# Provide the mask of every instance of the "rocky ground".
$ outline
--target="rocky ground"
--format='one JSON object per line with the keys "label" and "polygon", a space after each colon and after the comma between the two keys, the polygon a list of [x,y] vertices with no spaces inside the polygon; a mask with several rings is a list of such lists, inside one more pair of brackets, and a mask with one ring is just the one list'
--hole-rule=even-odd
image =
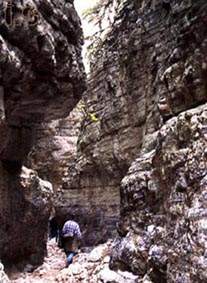
{"label": "rocky ground", "polygon": [[63,251],[58,248],[54,240],[48,241],[48,254],[44,262],[40,267],[33,271],[32,271],[32,266],[26,265],[25,272],[21,273],[14,270],[11,270],[8,272],[11,282],[16,283],[31,283],[38,282],[43,283],[62,282],[67,282],[71,283],[82,282],[95,283],[99,282],[128,283],[137,282],[138,277],[126,272],[115,272],[109,269],[109,262],[110,258],[109,255],[112,246],[112,242],[110,241],[97,247],[93,249],[89,249],[79,253],[74,259],[74,263],[68,267],[70,268],[65,268],[65,255]]}

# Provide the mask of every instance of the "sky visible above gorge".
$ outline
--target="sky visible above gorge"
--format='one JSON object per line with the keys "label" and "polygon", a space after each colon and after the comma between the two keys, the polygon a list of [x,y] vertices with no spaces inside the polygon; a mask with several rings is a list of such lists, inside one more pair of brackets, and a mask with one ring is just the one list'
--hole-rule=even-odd
{"label": "sky visible above gorge", "polygon": [[[96,4],[97,0],[75,0],[74,3],[77,11],[80,17],[82,22],[82,26],[84,34],[84,37],[87,37],[95,33],[96,29],[96,27],[91,23],[89,24],[86,19],[83,19],[83,12],[87,9],[94,6]],[[89,71],[89,63],[86,57],[87,46],[89,45],[89,42],[85,42],[85,44],[83,48],[83,56],[84,62],[86,69],[87,74]]]}

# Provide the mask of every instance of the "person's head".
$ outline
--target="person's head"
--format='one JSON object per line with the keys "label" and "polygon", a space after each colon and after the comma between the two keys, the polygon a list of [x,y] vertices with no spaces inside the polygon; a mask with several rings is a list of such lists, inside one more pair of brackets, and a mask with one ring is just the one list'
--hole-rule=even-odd
{"label": "person's head", "polygon": [[75,214],[73,213],[69,213],[68,216],[68,220],[75,220]]}

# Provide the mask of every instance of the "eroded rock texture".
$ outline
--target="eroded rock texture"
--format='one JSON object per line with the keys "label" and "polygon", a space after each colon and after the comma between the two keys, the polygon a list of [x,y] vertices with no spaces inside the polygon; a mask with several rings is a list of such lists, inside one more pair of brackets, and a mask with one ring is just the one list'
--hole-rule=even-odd
{"label": "eroded rock texture", "polygon": [[[31,2],[23,1],[12,1],[12,22],[10,26],[5,22],[8,2],[4,0],[0,7],[1,15],[0,35],[1,35],[0,49],[1,55],[1,83],[4,93],[4,104],[6,117],[10,132],[8,136],[8,140],[2,153],[2,159],[9,161],[13,159],[21,161],[30,148],[29,144],[31,141],[33,125],[46,120],[50,120],[68,115],[71,110],[80,98],[85,87],[83,67],[80,54],[81,50],[82,34],[80,27],[80,22],[71,1],[64,3],[60,0],[55,4],[48,1],[35,1]],[[29,23],[27,17],[23,17],[21,13],[25,13],[26,9],[34,10],[37,14],[37,22],[33,24]],[[14,144],[14,140],[18,140],[18,144]]]}
{"label": "eroded rock texture", "polygon": [[[100,206],[106,214],[106,207],[110,207],[115,220],[118,216],[118,201],[119,185],[123,177],[121,188],[121,214],[118,229],[120,237],[112,255],[111,267],[130,270],[142,277],[147,276],[153,282],[205,282],[206,256],[206,195],[206,130],[206,111],[207,91],[206,85],[207,67],[206,57],[207,53],[206,29],[207,17],[206,1],[159,1],[122,1],[112,29],[98,51],[93,62],[88,91],[85,100],[88,113],[96,115],[96,122],[87,117],[84,121],[79,138],[75,179],[68,187],[73,188],[80,183],[84,195],[99,190],[105,200],[105,205]],[[94,193],[91,203],[100,197]]]}
{"label": "eroded rock texture", "polygon": [[206,147],[207,135],[206,131],[207,119],[207,104],[204,105],[182,113],[177,117],[171,119],[162,127],[157,136],[157,145],[154,150],[139,156],[130,168],[127,176],[123,179],[121,188],[122,196],[120,232],[126,237],[117,240],[117,245],[112,258],[112,264],[124,265],[134,272],[143,275],[150,270],[153,282],[206,282],[206,246],[207,242],[206,225],[206,201],[207,179]]}
{"label": "eroded rock texture", "polygon": [[83,101],[69,114],[68,118],[56,120],[50,123],[42,124],[38,130],[38,138],[29,155],[29,166],[37,170],[41,178],[49,180],[53,185],[55,195],[53,205],[55,209],[55,214],[59,225],[62,226],[67,219],[69,219],[71,214],[75,215],[75,219],[79,222],[83,233],[83,244],[92,246],[105,240],[115,232],[115,226],[119,213],[119,208],[120,200],[118,188],[113,189],[113,178],[109,185],[110,180],[105,179],[105,176],[109,179],[106,175],[101,175],[100,171],[95,166],[88,176],[82,175],[81,170],[82,155],[77,145],[78,137],[82,131],[86,119],[90,119],[90,113],[84,112]]}
{"label": "eroded rock texture", "polygon": [[0,169],[0,214],[1,218],[0,235],[0,257],[4,262],[11,263],[25,259],[29,259],[32,263],[36,264],[42,260],[45,252],[47,232],[47,223],[50,211],[50,197],[45,197],[45,188],[51,189],[51,185],[45,185],[34,172],[25,177],[26,181],[22,182],[22,165],[29,164],[26,157],[38,140],[38,130],[43,123],[48,123],[52,120],[67,117],[80,98],[85,88],[85,76],[81,56],[82,34],[79,18],[73,6],[73,1],[48,1],[44,0],[24,1],[17,0],[9,1],[3,0],[0,4],[0,121],[1,134],[0,157],[1,162]]}
{"label": "eroded rock texture", "polygon": [[25,262],[29,261],[36,265],[43,259],[46,251],[47,232],[48,220],[52,204],[51,200],[52,196],[52,186],[49,182],[39,179],[36,172],[25,167],[21,168],[21,173],[17,174],[11,173],[9,172],[1,166],[0,172],[1,202],[1,211],[0,215],[1,225],[1,231],[0,248],[2,261],[8,265],[14,263]]}
{"label": "eroded rock texture", "polygon": [[[61,227],[70,216],[70,212],[74,210],[74,203],[80,203],[84,206],[87,201],[79,189],[74,193],[73,191],[69,190],[67,185],[74,170],[77,154],[77,142],[83,116],[83,114],[79,105],[65,118],[51,121],[53,122],[41,124],[37,131],[37,140],[29,155],[28,162],[29,166],[37,170],[40,177],[49,181],[53,184],[54,194],[54,198],[53,205],[58,223]],[[76,208],[75,211],[76,216],[81,224],[84,222],[84,217],[87,216]],[[85,228],[81,225],[82,230]]]}

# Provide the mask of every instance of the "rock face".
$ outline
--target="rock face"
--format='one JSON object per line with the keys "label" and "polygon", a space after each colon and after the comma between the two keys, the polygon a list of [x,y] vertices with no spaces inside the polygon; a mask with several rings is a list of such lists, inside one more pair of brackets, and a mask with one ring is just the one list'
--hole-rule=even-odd
{"label": "rock face", "polygon": [[32,168],[38,171],[38,173],[41,177],[50,181],[53,185],[54,191],[56,196],[54,200],[55,201],[54,205],[56,208],[64,204],[64,198],[62,198],[62,194],[64,191],[64,185],[68,179],[68,176],[73,168],[76,157],[77,151],[77,141],[81,124],[82,114],[77,106],[66,118],[56,119],[49,123],[43,123],[38,127],[37,132],[37,139],[35,144],[30,152],[28,160],[28,165]]}
{"label": "rock face", "polygon": [[[116,271],[108,270],[108,254],[105,265],[102,250],[94,250],[89,256],[86,268],[90,269],[90,261],[97,271],[93,270],[94,282],[173,282],[177,283],[206,282],[206,254],[207,232],[206,223],[207,155],[206,151],[207,129],[207,39],[207,9],[206,0],[193,1],[165,0],[117,1],[117,15],[111,30],[97,52],[92,67],[87,91],[83,99],[83,114],[77,109],[68,116],[84,89],[84,76],[80,59],[81,29],[71,1],[63,1],[32,1],[36,14],[32,14],[32,20],[38,21],[25,27],[25,19],[21,20],[22,1],[15,1],[13,24],[9,26],[2,22],[0,26],[1,42],[0,78],[1,142],[1,193],[3,197],[0,203],[3,225],[0,230],[2,236],[0,249],[2,260],[18,260],[18,256],[31,258],[36,262],[44,257],[44,242],[37,252],[37,245],[30,246],[31,242],[25,244],[23,232],[30,234],[34,243],[45,237],[50,204],[49,187],[32,171],[20,167],[24,164],[37,170],[41,178],[47,179],[54,184],[56,213],[60,222],[74,212],[82,228],[85,244],[95,245],[114,235],[118,219],[118,236],[111,254],[110,267]],[[77,262],[69,272],[70,280],[84,280],[87,271]],[[34,223],[35,228],[29,232],[25,223]],[[62,275],[68,281],[68,269],[60,274],[60,283]],[[13,230],[18,237],[18,246],[14,245]],[[42,192],[37,196],[34,187]],[[21,223],[15,225],[20,217]]]}
{"label": "rock face", "polygon": [[[206,246],[206,203],[206,175],[207,171],[205,147],[206,141],[207,61],[206,63],[207,47],[206,34],[207,10],[206,1],[163,1],[159,0],[147,1],[120,1],[119,10],[111,31],[99,49],[92,65],[92,69],[87,93],[84,99],[89,115],[83,121],[78,143],[77,163],[71,180],[68,184],[68,190],[81,189],[83,194],[89,199],[90,207],[99,208],[104,212],[105,221],[104,228],[115,227],[114,223],[119,215],[119,191],[121,198],[121,213],[118,227],[119,237],[112,256],[111,267],[129,270],[153,282],[206,282],[206,276],[204,272],[206,266],[205,250]],[[77,208],[82,207],[77,202]],[[91,120],[91,115],[96,118]]]}
{"label": "rock face", "polygon": [[[6,117],[9,128],[8,139],[4,149],[1,154],[1,159],[8,161],[22,161],[22,158],[28,153],[32,141],[33,125],[45,121],[66,116],[78,101],[85,87],[83,67],[80,54],[81,52],[82,34],[80,26],[80,22],[71,1],[64,4],[59,0],[56,5],[49,1],[33,1],[26,3],[17,0],[12,2],[11,19],[12,23],[8,24],[7,11],[10,7],[7,0],[0,4],[0,17],[1,21],[0,30],[0,40],[1,66],[0,83],[3,88],[4,96],[4,105]],[[36,21],[32,24],[30,21]]]}
{"label": "rock face", "polygon": [[124,266],[141,276],[151,269],[152,282],[203,282],[207,281],[206,272],[206,246],[207,242],[206,221],[207,205],[206,207],[207,179],[206,152],[205,148],[207,139],[206,127],[207,121],[207,104],[182,113],[177,117],[170,119],[159,131],[157,137],[157,145],[154,150],[139,156],[132,164],[127,175],[122,181],[121,190],[122,194],[121,217],[120,233],[126,236],[119,239],[113,254],[111,266]]}
{"label": "rock face", "polygon": [[59,225],[62,226],[67,219],[69,219],[71,214],[75,214],[75,218],[80,224],[83,235],[83,244],[92,246],[104,241],[115,233],[115,225],[119,215],[119,211],[120,199],[118,187],[114,185],[116,182],[107,175],[102,174],[94,164],[95,167],[89,167],[89,174],[88,176],[82,167],[82,163],[88,161],[83,159],[82,152],[80,151],[81,141],[78,141],[78,138],[81,134],[85,123],[85,119],[89,119],[96,127],[96,122],[93,122],[91,118],[92,113],[85,112],[85,105],[83,101],[71,112],[69,116],[63,119],[54,120],[50,123],[41,124],[37,131],[37,141],[30,152],[28,160],[28,166],[38,171],[39,176],[44,179],[49,180],[53,185],[55,195],[53,205],[55,209],[55,214]]}
{"label": "rock face", "polygon": [[21,173],[15,175],[14,173],[10,174],[8,171],[1,167],[0,183],[1,187],[1,212],[0,216],[1,222],[1,236],[0,243],[1,259],[7,264],[23,262],[28,260],[32,262],[32,264],[37,265],[43,258],[45,254],[46,248],[47,232],[48,220],[51,208],[52,186],[49,182],[43,181],[37,177],[37,173],[24,167],[22,169]]}
{"label": "rock face", "polygon": [[[28,160],[28,165],[36,170],[41,178],[48,180],[53,184],[54,196],[53,207],[55,211],[55,215],[60,228],[68,218],[71,210],[74,210],[74,204],[81,203],[82,206],[86,205],[86,200],[79,189],[79,187],[75,192],[68,189],[68,183],[74,170],[77,156],[77,142],[83,116],[79,104],[66,118],[53,120],[53,122],[41,124],[37,131],[37,139],[35,144],[30,152]],[[84,224],[83,218],[85,215],[80,211],[77,217],[77,207],[75,211],[76,216],[81,225],[81,229],[83,230]]]}
{"label": "rock face", "polygon": [[[30,152],[28,160],[28,166],[37,170],[41,178],[48,180],[53,184],[54,192],[54,200],[53,205],[55,209],[55,214],[60,227],[69,218],[71,214],[75,214],[75,218],[80,224],[83,235],[83,244],[90,246],[104,241],[109,237],[113,235],[115,231],[115,225],[119,212],[119,206],[120,202],[119,191],[116,186],[116,190],[111,190],[112,186],[106,186],[104,191],[101,185],[110,181],[104,180],[104,175],[100,181],[100,176],[95,167],[92,175],[88,176],[87,184],[79,169],[82,157],[79,151],[79,144],[77,147],[78,137],[82,130],[85,117],[89,119],[90,113],[85,113],[83,109],[83,101],[70,113],[70,115],[64,119],[54,120],[50,123],[44,123],[38,129],[37,141]],[[97,180],[98,184],[94,183],[94,187],[92,187],[92,179]],[[113,179],[111,183],[113,186]]]}
{"label": "rock face", "polygon": [[45,252],[47,233],[47,225],[51,204],[50,200],[51,190],[51,185],[40,180],[34,171],[27,171],[26,176],[22,177],[22,165],[29,164],[27,156],[38,140],[38,130],[44,122],[49,124],[51,120],[67,117],[78,101],[85,88],[85,75],[81,56],[82,34],[79,18],[73,6],[73,1],[55,1],[23,1],[15,0],[11,2],[5,0],[0,3],[0,127],[1,131],[0,160],[0,214],[1,220],[0,235],[0,257],[4,262],[11,263],[24,259],[28,259],[34,264],[41,262]]}

